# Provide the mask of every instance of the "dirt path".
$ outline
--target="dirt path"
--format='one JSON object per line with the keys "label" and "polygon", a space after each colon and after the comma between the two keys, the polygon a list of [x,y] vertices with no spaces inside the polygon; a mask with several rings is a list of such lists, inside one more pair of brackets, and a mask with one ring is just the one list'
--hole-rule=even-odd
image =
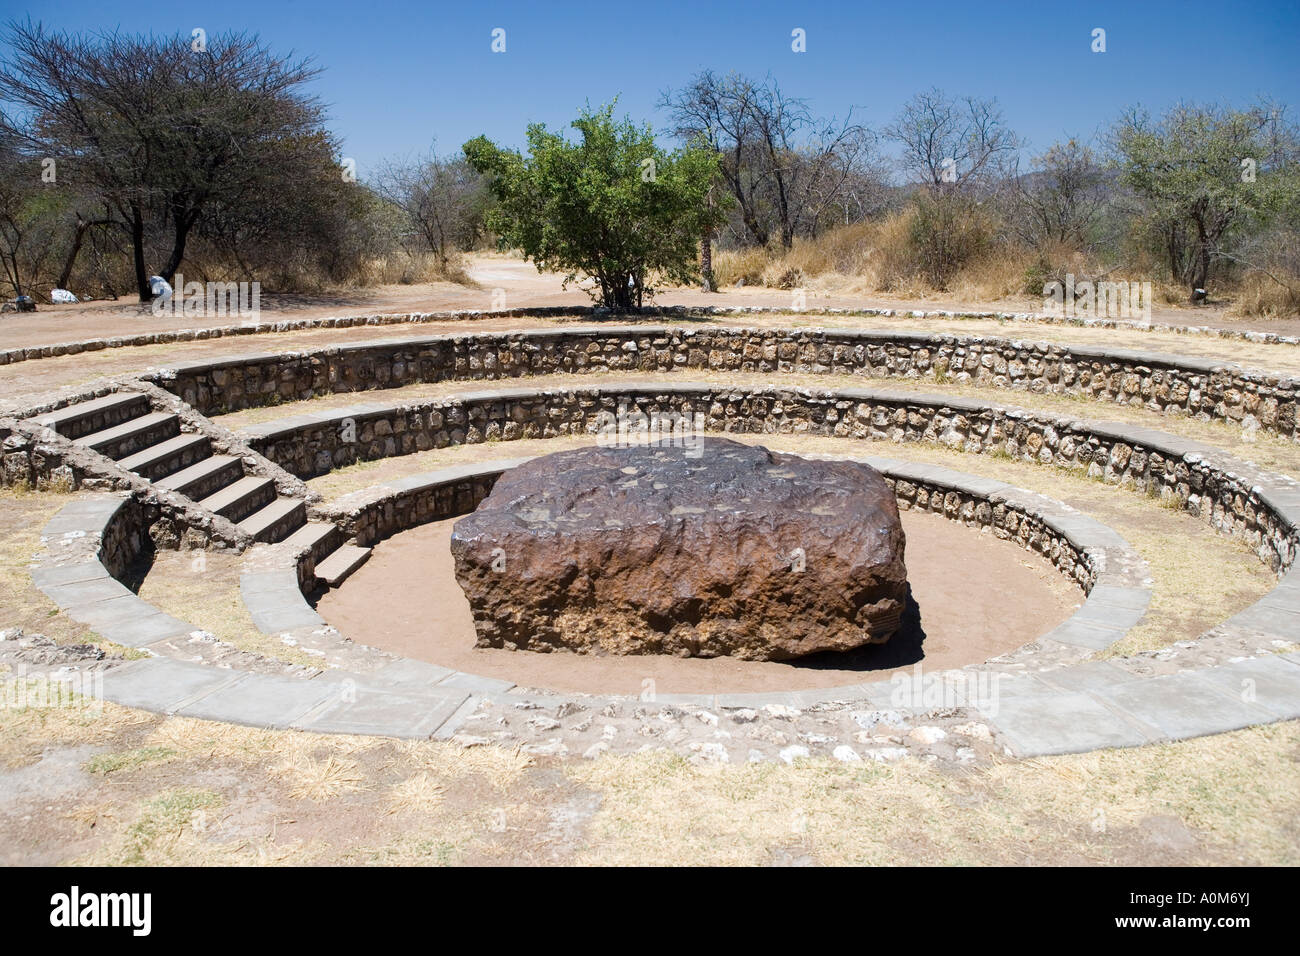
{"label": "dirt path", "polygon": [[[478,254],[469,257],[469,274],[476,285],[465,286],[447,282],[386,286],[313,296],[265,294],[261,300],[261,322],[358,314],[591,304],[587,295],[577,286],[562,289],[563,277],[556,273],[539,273],[531,263],[504,255]],[[0,348],[62,343],[130,333],[225,326],[239,323],[228,316],[154,316],[148,308],[124,298],[116,301],[41,307],[39,313],[0,316]],[[1035,299],[977,302],[939,296],[925,299],[829,294],[812,290],[807,293],[807,307],[1037,311],[1042,304]],[[719,294],[707,294],[691,288],[665,289],[655,300],[658,305],[792,307],[792,292],[754,287],[728,287]],[[1300,319],[1239,319],[1226,316],[1221,308],[1175,309],[1165,307],[1152,310],[1156,324],[1207,325],[1300,335]]]}

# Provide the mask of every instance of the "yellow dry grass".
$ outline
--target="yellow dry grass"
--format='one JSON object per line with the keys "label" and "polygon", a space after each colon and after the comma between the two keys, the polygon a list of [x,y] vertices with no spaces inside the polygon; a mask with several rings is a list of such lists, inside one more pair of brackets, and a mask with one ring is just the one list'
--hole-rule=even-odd
{"label": "yellow dry grass", "polygon": [[602,794],[601,808],[591,825],[586,848],[574,861],[586,865],[755,865],[805,857],[822,864],[1014,864],[1035,861],[1110,863],[1130,861],[1145,820],[1170,816],[1200,837],[1208,851],[1221,862],[1249,859],[1268,864],[1292,864],[1297,858],[1296,834],[1287,817],[1300,805],[1292,763],[1300,738],[1300,728],[1291,723],[1168,745],[1002,764],[970,773],[948,774],[914,760],[854,769],[826,760],[703,769],[660,752],[565,766],[568,776]]}
{"label": "yellow dry grass", "polygon": [[417,813],[426,814],[438,807],[442,803],[446,793],[446,787],[439,783],[428,772],[422,772],[401,781],[389,789],[388,813]]}
{"label": "yellow dry grass", "polygon": [[487,746],[464,748],[457,746],[431,746],[425,742],[407,741],[395,744],[404,766],[446,780],[470,775],[482,778],[495,790],[507,790],[521,779],[534,764],[534,758],[517,747],[501,746]]}
{"label": "yellow dry grass", "polygon": [[239,581],[243,556],[201,551],[157,551],[138,592],[142,599],[163,611],[212,634],[220,640],[246,651],[289,663],[309,667],[321,667],[321,660],[296,648],[285,645],[276,635],[263,634],[256,628],[240,594]]}
{"label": "yellow dry grass", "polygon": [[[89,698],[77,697],[69,699],[65,697],[61,706],[0,706],[0,767],[21,767],[36,761],[46,746],[98,745],[108,743],[133,728],[158,719],[152,715]],[[21,696],[12,678],[0,678],[0,700],[20,702],[33,700]]]}
{"label": "yellow dry grass", "polygon": [[[788,289],[798,286],[833,295],[893,295],[957,302],[1010,303],[1022,310],[1027,303],[1041,305],[1039,271],[1044,260],[1062,273],[1070,271],[1082,277],[1110,273],[1097,258],[1057,244],[1039,251],[1008,239],[1005,234],[962,263],[942,289],[923,278],[912,244],[918,209],[910,206],[878,218],[828,229],[815,238],[797,238],[788,251],[773,243],[767,248],[752,246],[714,252],[714,270],[720,287],[725,288],[743,280],[743,285]],[[1276,317],[1300,315],[1300,278],[1294,276],[1289,287],[1260,273],[1250,273],[1234,283],[1216,282],[1216,295],[1229,298],[1232,315]],[[1152,282],[1160,304],[1184,305],[1189,291],[1167,280],[1164,268],[1142,257],[1127,263],[1128,277]]]}
{"label": "yellow dry grass", "polygon": [[[106,704],[97,722],[84,725],[62,710],[37,723],[30,712],[0,712],[0,740],[26,754],[94,741],[112,755],[168,750],[165,761],[125,759],[111,773],[113,783],[56,810],[57,826],[72,834],[73,862],[107,865],[439,864],[476,860],[540,860],[586,865],[706,865],[805,862],[828,864],[1164,863],[1181,862],[1293,865],[1300,860],[1295,823],[1300,804],[1293,768],[1300,750],[1300,722],[1288,722],[1174,744],[1025,761],[1005,760],[977,769],[953,770],[915,760],[851,766],[824,759],[700,768],[663,751],[538,763],[514,749],[488,746],[463,750],[450,743],[316,736],[151,717]],[[92,849],[80,849],[86,831],[97,834]],[[1168,844],[1171,828],[1182,844]]]}
{"label": "yellow dry grass", "polygon": [[105,640],[88,628],[59,613],[57,606],[32,584],[30,566],[41,547],[41,530],[61,508],[74,499],[75,495],[32,491],[9,487],[0,489],[0,628],[22,627],[26,632],[42,634],[60,643],[87,643],[96,645],[108,652],[123,652],[120,646]]}

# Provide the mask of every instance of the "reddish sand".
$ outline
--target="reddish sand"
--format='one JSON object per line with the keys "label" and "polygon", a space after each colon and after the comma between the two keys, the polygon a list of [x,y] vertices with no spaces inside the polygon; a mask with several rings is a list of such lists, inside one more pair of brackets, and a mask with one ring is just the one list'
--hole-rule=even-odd
{"label": "reddish sand", "polygon": [[1006,653],[1038,637],[1072,614],[1082,598],[1048,563],[1010,543],[934,515],[903,512],[909,576],[921,626],[881,647],[787,663],[643,656],[618,657],[476,648],[469,605],[454,578],[449,542],[453,521],[435,522],[398,535],[378,545],[368,562],[341,587],[324,595],[317,608],[328,621],[356,641],[465,672],[507,679],[524,686],[601,694],[638,695],[650,679],[657,693],[723,693],[826,687],[881,678],[923,660],[926,669],[960,666]]}

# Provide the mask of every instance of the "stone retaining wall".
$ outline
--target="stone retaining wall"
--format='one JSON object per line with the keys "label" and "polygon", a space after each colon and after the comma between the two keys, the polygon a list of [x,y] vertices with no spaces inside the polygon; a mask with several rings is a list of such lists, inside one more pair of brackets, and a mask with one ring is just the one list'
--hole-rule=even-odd
{"label": "stone retaining wall", "polygon": [[294,418],[245,430],[250,446],[300,477],[308,478],[351,463],[462,443],[591,434],[599,429],[602,415],[617,415],[620,403],[646,414],[704,415],[707,432],[822,435],[866,440],[935,443],[968,453],[990,454],[1084,471],[1092,477],[1180,506],[1224,533],[1241,538],[1275,571],[1289,569],[1297,552],[1299,522],[1280,513],[1300,514],[1300,492],[1284,502],[1285,490],[1265,492],[1257,486],[1264,475],[1201,444],[1141,427],[1066,419],[1031,411],[941,396],[854,389],[838,390],[718,387],[686,383],[603,389],[543,390],[510,389],[461,395],[455,399],[396,406],[367,405]]}
{"label": "stone retaining wall", "polygon": [[416,476],[356,492],[314,509],[314,513],[322,519],[331,521],[359,545],[369,547],[393,535],[420,525],[471,513],[488,494],[504,470],[524,461],[518,458],[486,470],[475,466],[464,466]]}
{"label": "stone retaining wall", "polygon": [[936,514],[969,527],[989,530],[997,539],[1013,541],[1026,550],[1037,552],[1047,559],[1068,579],[1086,593],[1090,592],[1104,563],[1075,543],[1061,530],[1046,521],[1041,511],[1017,506],[999,494],[982,494],[970,488],[946,483],[903,478],[886,474],[886,482],[895,493],[900,510],[914,510]]}
{"label": "stone retaining wall", "polygon": [[500,380],[535,375],[616,371],[662,373],[698,369],[716,372],[786,373],[918,378],[1077,396],[1224,421],[1254,421],[1265,431],[1296,439],[1300,381],[1193,357],[995,338],[890,331],[739,329],[622,326],[458,335],[348,345],[302,352],[247,355],[216,362],[186,363],[155,374],[152,379],[207,415],[327,395],[450,380]]}
{"label": "stone retaining wall", "polygon": [[35,432],[14,419],[0,419],[0,444],[3,466],[0,472],[0,486],[43,490],[72,491],[78,488],[85,471],[68,458],[76,459],[74,449],[64,447],[59,443],[43,442]]}
{"label": "stone retaining wall", "polygon": [[[597,319],[610,314],[601,309],[581,306],[555,306],[494,310],[456,310],[421,313],[387,313],[278,320],[270,322],[245,321],[235,325],[139,333],[98,339],[37,345],[0,350],[0,366],[105,349],[177,343],[217,338],[337,328],[417,324],[485,318],[590,316]],[[1203,336],[1267,344],[1300,345],[1300,337],[1271,332],[1203,326],[1169,325],[1145,321],[997,311],[905,310],[870,308],[833,308],[719,307],[645,306],[639,315],[656,318],[729,318],[753,315],[819,316],[879,318],[903,317],[944,321],[992,321],[1010,323],[1035,323],[1092,328]]]}

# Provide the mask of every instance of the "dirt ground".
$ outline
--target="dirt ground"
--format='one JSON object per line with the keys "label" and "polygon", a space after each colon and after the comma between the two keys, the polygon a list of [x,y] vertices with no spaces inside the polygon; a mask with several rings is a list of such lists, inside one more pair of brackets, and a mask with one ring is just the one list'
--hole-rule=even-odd
{"label": "dirt ground", "polygon": [[599,694],[637,695],[649,678],[659,693],[761,692],[833,686],[886,677],[923,659],[927,667],[957,667],[1009,652],[1046,632],[1073,613],[1083,598],[1048,562],[1012,544],[935,515],[903,512],[908,576],[923,632],[899,634],[889,644],[843,655],[819,655],[805,662],[768,662],[647,656],[622,657],[477,648],[469,604],[455,580],[449,542],[454,520],[433,523],[399,534],[379,545],[367,563],[340,588],[325,593],[317,611],[353,640],[461,671],[508,679],[523,686]]}
{"label": "dirt ground", "polygon": [[[467,286],[447,282],[386,286],[311,296],[265,294],[261,299],[262,321],[313,318],[346,314],[551,306],[589,306],[590,298],[576,285],[564,290],[562,274],[540,273],[530,262],[504,255],[481,253],[468,256],[468,272],[475,285]],[[156,316],[147,308],[127,298],[114,301],[42,306],[37,314],[7,314],[0,318],[0,348],[75,341],[137,330],[160,331],[238,324],[228,316]],[[963,301],[940,295],[925,299],[833,294],[811,290],[806,293],[807,305],[813,308],[852,308],[1041,311],[1041,299],[1027,298],[992,302]],[[712,295],[684,287],[666,288],[655,298],[655,305],[792,307],[791,291],[733,286]],[[1175,325],[1205,325],[1300,334],[1300,319],[1242,319],[1229,316],[1219,307],[1181,308],[1153,308],[1152,323]]]}
{"label": "dirt ground", "polygon": [[843,865],[1294,865],[1300,861],[1300,790],[1294,785],[1300,756],[1300,722],[1294,721],[1174,744],[967,768],[912,759],[890,764],[840,764],[828,759],[702,767],[661,751],[589,760],[536,757],[506,748],[275,732],[144,713],[106,704],[99,707],[4,707],[0,715],[0,864],[215,865]]}

